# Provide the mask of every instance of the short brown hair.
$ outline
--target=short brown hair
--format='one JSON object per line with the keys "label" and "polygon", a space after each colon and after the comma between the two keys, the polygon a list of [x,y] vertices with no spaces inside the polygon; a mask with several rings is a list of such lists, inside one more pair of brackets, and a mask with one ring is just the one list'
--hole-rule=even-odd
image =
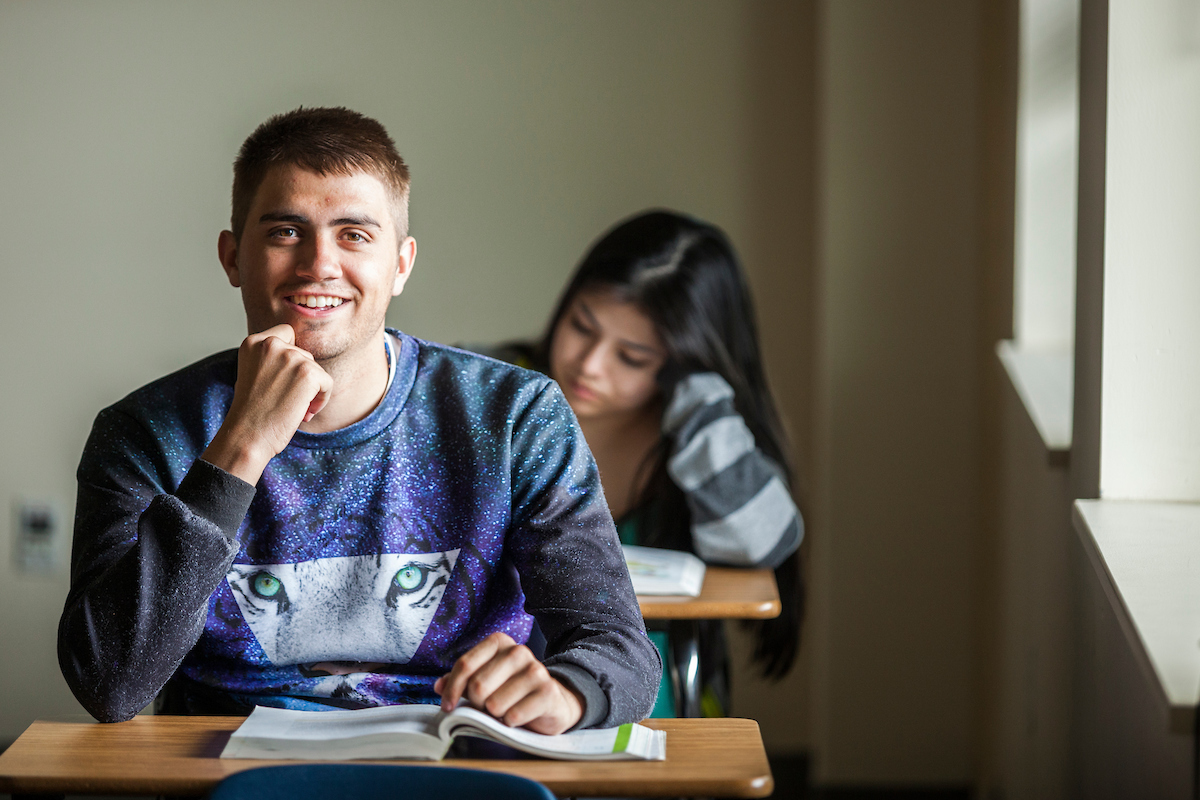
{"label": "short brown hair", "polygon": [[270,168],[281,165],[294,165],[321,175],[367,173],[377,177],[387,188],[391,197],[398,236],[404,238],[408,232],[409,171],[386,130],[378,121],[345,108],[301,108],[273,116],[257,128],[244,142],[234,163],[231,228],[239,242],[256,193]]}

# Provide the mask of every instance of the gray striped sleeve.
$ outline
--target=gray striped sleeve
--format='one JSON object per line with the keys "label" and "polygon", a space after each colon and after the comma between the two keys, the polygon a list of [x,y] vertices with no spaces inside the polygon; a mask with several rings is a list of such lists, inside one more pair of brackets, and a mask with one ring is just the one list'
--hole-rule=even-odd
{"label": "gray striped sleeve", "polygon": [[685,492],[693,491],[755,449],[754,437],[740,416],[730,415],[717,418],[699,431],[692,438],[670,461],[669,470],[672,478]]}
{"label": "gray striped sleeve", "polygon": [[685,377],[675,389],[670,403],[664,412],[662,425],[664,432],[670,435],[679,431],[686,423],[691,422],[694,414],[698,409],[726,400],[732,401],[734,394],[732,387],[720,376],[715,373],[697,373]]}
{"label": "gray striped sleeve", "polygon": [[713,373],[688,376],[675,391],[663,428],[676,435],[674,453],[668,463],[668,473],[685,493],[692,518],[693,542],[697,554],[706,561],[741,566],[776,566],[798,547],[803,534],[803,522],[784,482],[781,469],[756,446],[751,432],[733,407],[733,393],[725,381]]}
{"label": "gray striped sleeve", "polygon": [[777,547],[798,517],[790,496],[782,481],[775,477],[762,490],[738,509],[727,516],[693,526],[693,539],[697,552],[703,559],[741,566],[759,565]]}
{"label": "gray striped sleeve", "polygon": [[731,515],[764,490],[771,481],[775,480],[784,485],[778,468],[758,450],[751,450],[735,462],[712,476],[708,481],[684,492],[688,497],[694,525],[703,524]]}

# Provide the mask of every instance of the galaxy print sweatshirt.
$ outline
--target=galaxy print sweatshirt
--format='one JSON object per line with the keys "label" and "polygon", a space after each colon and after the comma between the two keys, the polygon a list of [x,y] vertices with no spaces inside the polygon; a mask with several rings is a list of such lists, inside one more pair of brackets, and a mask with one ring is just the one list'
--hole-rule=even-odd
{"label": "galaxy print sweatshirt", "polygon": [[66,681],[83,706],[100,721],[128,720],[169,684],[179,710],[213,713],[259,705],[322,708],[438,701],[432,685],[465,652],[496,630],[525,642],[535,618],[546,640],[545,663],[555,677],[579,691],[587,701],[581,727],[615,725],[643,718],[653,705],[662,668],[658,653],[646,636],[594,461],[568,405],[553,382],[535,372],[391,331],[400,347],[391,387],[372,414],[347,428],[323,434],[296,433],[290,445],[271,461],[256,487],[198,459],[220,426],[233,399],[237,351],[222,352],[153,383],[99,413],[80,462],[70,590],[59,627],[59,660]]}

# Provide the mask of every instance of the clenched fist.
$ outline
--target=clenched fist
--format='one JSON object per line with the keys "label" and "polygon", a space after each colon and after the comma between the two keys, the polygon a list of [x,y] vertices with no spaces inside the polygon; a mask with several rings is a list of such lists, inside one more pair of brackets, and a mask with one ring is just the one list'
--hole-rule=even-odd
{"label": "clenched fist", "polygon": [[269,461],[286,447],[301,424],[312,419],[326,404],[333,387],[333,379],[315,360],[309,352],[295,346],[295,331],[290,325],[281,324],[247,337],[239,348],[237,376],[232,404],[220,429],[202,455],[203,459],[251,484],[256,484]]}

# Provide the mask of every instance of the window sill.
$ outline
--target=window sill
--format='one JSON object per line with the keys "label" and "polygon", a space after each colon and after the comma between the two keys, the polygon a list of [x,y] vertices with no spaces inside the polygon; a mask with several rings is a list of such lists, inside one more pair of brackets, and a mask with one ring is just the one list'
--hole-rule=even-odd
{"label": "window sill", "polygon": [[1039,350],[1022,348],[1015,341],[1005,340],[997,343],[996,352],[1011,382],[1036,428],[1046,449],[1048,462],[1051,466],[1064,467],[1068,465],[1071,446],[1073,411],[1073,353],[1069,350]]}
{"label": "window sill", "polygon": [[1170,732],[1190,735],[1194,730],[1196,709],[1200,702],[1200,504],[1101,500],[1076,501],[1072,519],[1089,559],[1103,587],[1130,648],[1162,700]]}

